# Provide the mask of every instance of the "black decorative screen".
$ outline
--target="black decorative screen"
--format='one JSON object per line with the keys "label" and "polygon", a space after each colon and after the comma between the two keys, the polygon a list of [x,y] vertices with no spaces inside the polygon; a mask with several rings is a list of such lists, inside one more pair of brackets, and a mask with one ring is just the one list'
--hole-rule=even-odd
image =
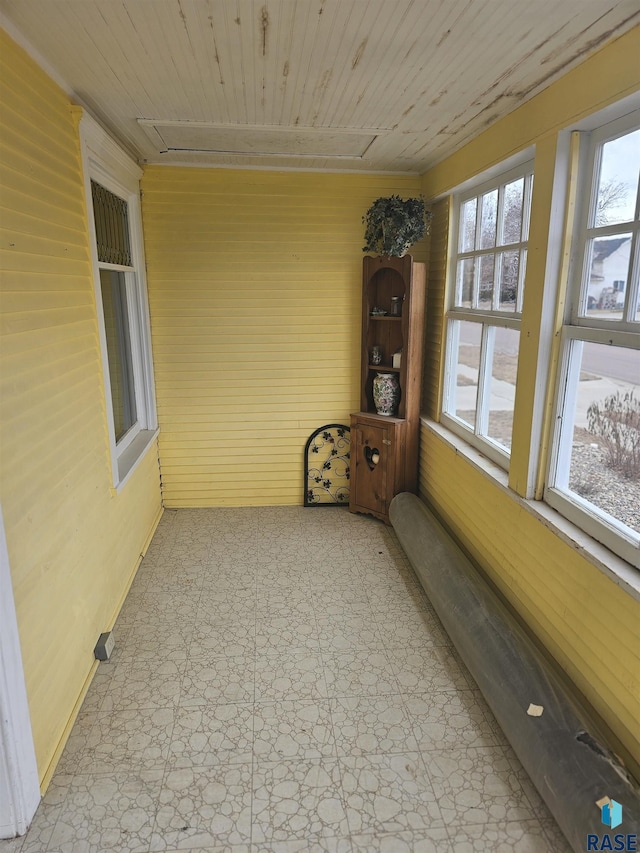
{"label": "black decorative screen", "polygon": [[305,447],[305,463],[304,506],[348,505],[349,501],[350,459],[350,427],[339,424],[329,424],[316,430],[309,438]]}
{"label": "black decorative screen", "polygon": [[94,181],[91,181],[92,196],[96,236],[97,253],[99,262],[115,264],[123,266],[132,266],[132,258],[129,229],[127,202]]}

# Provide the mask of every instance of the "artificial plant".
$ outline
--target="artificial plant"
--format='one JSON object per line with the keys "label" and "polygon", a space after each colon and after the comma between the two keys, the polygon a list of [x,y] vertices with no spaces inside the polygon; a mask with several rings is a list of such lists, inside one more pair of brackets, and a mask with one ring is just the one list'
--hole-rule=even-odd
{"label": "artificial plant", "polygon": [[375,252],[382,255],[402,257],[409,247],[429,233],[431,213],[426,210],[423,198],[410,198],[403,200],[397,194],[389,197],[382,197],[375,200],[363,218],[363,222],[366,226],[365,233],[365,245],[362,251]]}

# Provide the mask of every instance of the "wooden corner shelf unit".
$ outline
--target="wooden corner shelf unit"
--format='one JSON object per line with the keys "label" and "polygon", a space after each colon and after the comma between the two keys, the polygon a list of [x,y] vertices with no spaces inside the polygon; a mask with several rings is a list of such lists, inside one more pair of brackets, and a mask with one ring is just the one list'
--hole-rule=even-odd
{"label": "wooden corner shelf unit", "polygon": [[[361,411],[351,414],[351,464],[350,511],[370,514],[388,523],[389,506],[394,495],[402,491],[417,492],[420,396],[421,386],[426,276],[425,264],[414,262],[410,254],[403,257],[364,257],[363,263],[362,337],[361,342]],[[377,373],[397,373],[400,386],[400,400],[394,417],[377,414],[373,398],[373,380]],[[371,363],[371,353],[374,346],[382,349],[382,363]],[[400,317],[392,314],[392,300],[401,306]],[[400,351],[400,367],[393,367],[392,357]]]}

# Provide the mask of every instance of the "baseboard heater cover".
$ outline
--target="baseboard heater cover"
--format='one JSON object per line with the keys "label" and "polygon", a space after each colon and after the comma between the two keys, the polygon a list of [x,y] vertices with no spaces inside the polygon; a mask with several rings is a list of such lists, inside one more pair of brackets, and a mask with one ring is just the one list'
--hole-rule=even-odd
{"label": "baseboard heater cover", "polygon": [[[394,498],[390,507],[390,521],[431,602],[464,663],[469,669],[516,754],[574,850],[585,851],[588,834],[636,833],[640,831],[640,793],[634,780],[596,732],[587,709],[581,707],[526,633],[455,542],[420,499],[410,493],[401,493]],[[607,797],[623,806],[623,824],[614,830],[603,825],[598,803]]]}

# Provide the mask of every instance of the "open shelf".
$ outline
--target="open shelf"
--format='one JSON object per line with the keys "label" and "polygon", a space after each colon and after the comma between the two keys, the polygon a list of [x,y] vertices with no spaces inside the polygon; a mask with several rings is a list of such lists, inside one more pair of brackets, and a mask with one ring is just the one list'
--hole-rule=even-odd
{"label": "open shelf", "polygon": [[[417,491],[419,412],[424,324],[425,284],[426,272],[424,263],[414,263],[410,256],[399,257],[366,257],[363,261],[363,289],[361,355],[361,411],[351,415],[351,448],[352,460],[350,506],[351,511],[368,513],[388,523],[388,508],[393,496],[401,491]],[[400,388],[400,400],[393,418],[377,414],[373,398],[373,382],[377,372],[397,375]],[[382,364],[371,364],[372,347],[380,347],[382,354]],[[391,314],[391,309],[398,299],[402,302],[402,315]],[[392,355],[402,352],[400,367],[392,367]],[[373,308],[389,312],[383,315],[370,313]]]}

